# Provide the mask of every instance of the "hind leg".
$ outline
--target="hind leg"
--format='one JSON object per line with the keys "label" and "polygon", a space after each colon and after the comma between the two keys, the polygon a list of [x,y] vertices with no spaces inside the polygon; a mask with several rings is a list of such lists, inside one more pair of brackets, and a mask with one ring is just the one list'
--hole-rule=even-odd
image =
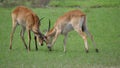
{"label": "hind leg", "polygon": [[24,39],[24,34],[26,29],[24,28],[26,27],[22,27],[20,34],[22,41],[23,42],[26,49],[27,49],[27,47],[26,43]]}
{"label": "hind leg", "polygon": [[13,20],[12,25],[12,31],[10,35],[10,49],[12,49],[12,44],[13,36],[17,26],[17,21],[13,19],[12,22]]}
{"label": "hind leg", "polygon": [[28,51],[32,50],[30,48],[31,39],[31,35],[30,30],[27,30],[28,34],[28,44],[29,46]]}
{"label": "hind leg", "polygon": [[34,36],[35,43],[36,51],[38,50],[37,43],[37,38],[38,37]]}
{"label": "hind leg", "polygon": [[[83,21],[79,20],[79,17],[77,21],[75,20],[70,21],[75,23],[73,24],[72,25],[73,29],[83,38],[85,47],[86,52],[88,53],[88,46],[87,39],[87,35],[83,32],[81,26],[82,28],[82,22]],[[81,21],[81,22],[80,23],[80,21]]]}
{"label": "hind leg", "polygon": [[85,49],[88,54],[88,51],[89,53],[88,48],[89,50],[87,40],[87,35],[81,30],[83,29],[78,28],[80,29],[76,28],[75,27],[75,31],[79,33],[78,34],[82,37],[84,41]]}
{"label": "hind leg", "polygon": [[64,45],[64,52],[66,52],[66,43],[68,35],[69,34],[64,34],[64,36],[65,36],[63,41]]}
{"label": "hind leg", "polygon": [[87,33],[91,40],[95,48],[96,52],[99,52],[98,47],[97,49],[96,44],[92,35],[88,30],[84,31]]}

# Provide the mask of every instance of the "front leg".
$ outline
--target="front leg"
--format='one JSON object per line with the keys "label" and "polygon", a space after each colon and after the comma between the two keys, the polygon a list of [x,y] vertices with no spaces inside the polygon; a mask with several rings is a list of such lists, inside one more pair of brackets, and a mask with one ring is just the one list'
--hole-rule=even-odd
{"label": "front leg", "polygon": [[36,52],[38,50],[37,43],[37,39],[35,35],[34,37],[36,49]]}
{"label": "front leg", "polygon": [[30,51],[30,47],[31,39],[31,34],[29,29],[28,32],[28,44],[29,46],[28,51]]}
{"label": "front leg", "polygon": [[48,46],[49,51],[53,50],[51,48],[54,44],[60,33],[61,32],[56,32],[56,33],[53,37],[52,43],[49,45]]}
{"label": "front leg", "polygon": [[68,35],[68,34],[63,35],[65,36],[63,41],[64,45],[64,52],[66,52],[66,43]]}

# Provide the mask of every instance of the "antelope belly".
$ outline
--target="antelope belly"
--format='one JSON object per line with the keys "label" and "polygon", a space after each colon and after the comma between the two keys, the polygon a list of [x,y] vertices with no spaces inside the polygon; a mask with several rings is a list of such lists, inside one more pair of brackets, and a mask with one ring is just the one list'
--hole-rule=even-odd
{"label": "antelope belly", "polygon": [[71,24],[69,24],[65,25],[65,27],[63,29],[62,34],[64,34],[70,32],[72,29],[73,31],[73,28]]}

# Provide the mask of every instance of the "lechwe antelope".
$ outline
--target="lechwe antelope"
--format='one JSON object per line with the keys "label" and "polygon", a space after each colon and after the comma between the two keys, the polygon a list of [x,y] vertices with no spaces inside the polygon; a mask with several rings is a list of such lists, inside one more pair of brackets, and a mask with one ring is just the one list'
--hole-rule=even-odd
{"label": "lechwe antelope", "polygon": [[[11,14],[12,16],[12,31],[10,37],[10,49],[12,49],[12,45],[13,35],[17,26],[20,25],[22,28],[20,34],[22,41],[24,44],[26,48],[26,49],[30,50],[31,36],[30,30],[31,31],[34,33],[35,44],[36,46],[36,50],[38,50],[37,43],[38,40],[39,44],[43,45],[41,44],[43,44],[44,36],[41,32],[40,33],[39,27],[41,23],[39,22],[44,18],[39,19],[39,17],[33,12],[31,12],[33,11],[23,6],[18,6],[20,7],[15,8]],[[24,35],[26,29],[28,33],[28,42],[29,48],[28,48],[24,39]]]}
{"label": "lechwe antelope", "polygon": [[[69,32],[72,30],[74,30],[82,37],[84,41],[85,47],[86,52],[88,52],[87,36],[88,35],[91,39],[93,43],[94,47],[95,45],[96,52],[98,52],[98,48],[97,50],[96,45],[93,39],[93,37],[90,32],[89,32],[87,27],[86,24],[86,15],[82,12],[79,10],[75,10],[68,12],[63,15],[64,16],[59,17],[54,26],[50,31],[49,29],[45,36],[47,37],[47,46],[50,51],[51,51],[51,48],[54,44],[59,35],[62,34],[65,36],[64,41],[64,52],[66,52],[66,44],[68,33]],[[49,22],[50,24],[50,21]]]}

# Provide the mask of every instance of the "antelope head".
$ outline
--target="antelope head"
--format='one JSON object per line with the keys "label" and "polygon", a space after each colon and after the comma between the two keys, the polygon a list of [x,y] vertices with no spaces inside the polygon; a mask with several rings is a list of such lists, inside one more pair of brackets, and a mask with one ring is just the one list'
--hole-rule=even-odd
{"label": "antelope head", "polygon": [[50,29],[51,24],[49,19],[49,24],[47,32],[45,34],[45,42],[49,50],[50,52],[51,50],[53,37],[55,35],[55,31],[52,27],[52,29]]}

